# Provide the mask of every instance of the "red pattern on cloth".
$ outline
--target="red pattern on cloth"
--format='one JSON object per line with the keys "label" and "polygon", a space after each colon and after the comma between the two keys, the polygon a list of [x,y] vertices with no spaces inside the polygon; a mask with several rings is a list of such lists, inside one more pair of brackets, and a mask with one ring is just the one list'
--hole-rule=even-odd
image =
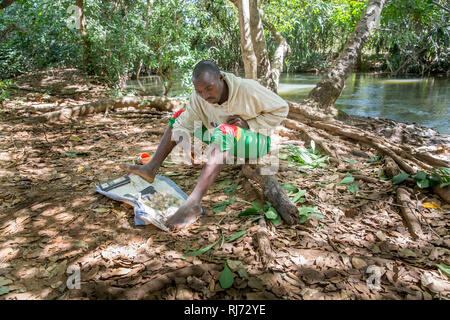
{"label": "red pattern on cloth", "polygon": [[184,109],[181,109],[175,113],[172,117],[172,119],[176,119],[181,113],[185,111]]}
{"label": "red pattern on cloth", "polygon": [[230,134],[237,138],[238,134],[238,127],[233,125],[225,124],[223,124],[219,126],[219,130],[224,134]]}

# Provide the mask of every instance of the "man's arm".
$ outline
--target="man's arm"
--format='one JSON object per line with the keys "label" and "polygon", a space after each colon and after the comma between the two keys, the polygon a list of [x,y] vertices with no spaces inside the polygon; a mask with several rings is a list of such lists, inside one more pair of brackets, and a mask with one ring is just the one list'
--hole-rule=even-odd
{"label": "man's arm", "polygon": [[289,111],[288,104],[276,107],[272,108],[268,108],[262,113],[256,117],[248,120],[247,121],[250,130],[257,132],[261,129],[269,130],[270,131],[274,129],[284,120],[285,120]]}

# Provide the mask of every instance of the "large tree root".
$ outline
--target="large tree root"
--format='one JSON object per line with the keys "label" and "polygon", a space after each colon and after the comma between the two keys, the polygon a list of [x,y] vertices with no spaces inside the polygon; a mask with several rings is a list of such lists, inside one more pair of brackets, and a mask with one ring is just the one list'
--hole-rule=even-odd
{"label": "large tree root", "polygon": [[105,112],[108,110],[113,110],[121,108],[133,107],[137,109],[151,108],[155,108],[160,111],[173,111],[182,106],[182,101],[165,97],[153,96],[147,96],[145,97],[125,97],[117,99],[111,99],[101,100],[79,106],[64,109],[52,112],[46,113],[40,116],[32,118],[32,121],[39,122],[43,122],[57,120],[71,119],[91,114]]}
{"label": "large tree root", "polygon": [[397,202],[401,205],[400,209],[402,216],[411,235],[414,239],[418,239],[422,235],[422,231],[420,223],[417,217],[414,213],[414,207],[411,202],[410,196],[407,190],[403,188],[397,188]]}
{"label": "large tree root", "polygon": [[186,278],[189,276],[201,277],[205,272],[209,272],[213,273],[218,272],[224,267],[216,264],[203,264],[199,265],[194,265],[176,270],[159,276],[138,287],[127,289],[112,287],[107,288],[107,295],[109,299],[139,300],[144,299],[149,294],[156,291],[161,290],[165,287],[168,286],[174,282],[176,278]]}
{"label": "large tree root", "polygon": [[[261,262],[266,270],[269,268],[275,256],[271,246],[268,234],[267,224],[264,218],[260,218],[258,224],[258,229],[256,235],[256,240],[258,244],[258,249],[260,256]],[[263,199],[263,195],[260,190],[253,185],[249,180],[244,180],[244,187],[247,193],[249,194],[253,192],[261,199]]]}
{"label": "large tree root", "polygon": [[448,203],[450,204],[450,187],[448,186],[442,188],[438,185],[437,185],[433,187],[433,192],[437,194],[444,200]]}
{"label": "large tree root", "polygon": [[265,219],[261,218],[258,223],[259,223],[259,227],[256,235],[258,244],[258,250],[260,254],[261,260],[261,261],[266,269],[267,269],[272,262],[274,258],[274,254],[273,253],[268,235],[267,225]]}

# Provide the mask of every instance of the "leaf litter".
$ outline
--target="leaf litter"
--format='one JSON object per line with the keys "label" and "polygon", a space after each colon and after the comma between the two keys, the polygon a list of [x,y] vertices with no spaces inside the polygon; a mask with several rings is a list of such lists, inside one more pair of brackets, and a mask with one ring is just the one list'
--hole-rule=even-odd
{"label": "leaf litter", "polygon": [[[296,203],[299,210],[299,223],[290,227],[277,218],[277,214],[256,194],[245,193],[239,165],[226,166],[204,198],[205,216],[187,230],[177,233],[165,233],[152,226],[136,227],[131,207],[93,193],[94,184],[118,175],[120,163],[132,163],[139,153],[155,151],[162,133],[161,128],[167,125],[169,112],[158,116],[127,117],[124,113],[99,114],[73,121],[30,125],[10,118],[35,116],[44,112],[39,106],[40,100],[33,95],[24,95],[5,102],[0,120],[4,138],[1,143],[0,242],[0,299],[102,299],[107,287],[131,289],[181,270],[197,266],[216,266],[184,274],[169,285],[148,294],[147,298],[160,299],[184,298],[195,299],[438,299],[449,297],[449,207],[436,196],[418,189],[410,189],[418,197],[411,199],[422,226],[423,236],[416,240],[412,239],[399,213],[392,187],[405,181],[406,175],[397,176],[392,183],[361,181],[357,175],[380,176],[382,159],[375,151],[361,146],[370,158],[364,159],[347,152],[337,168],[312,145],[295,149],[284,136],[274,135],[274,139],[287,147],[282,150],[281,163],[299,170],[279,170],[277,177],[291,199]],[[198,169],[168,161],[159,173],[167,175],[188,193],[193,190],[200,173]],[[265,269],[260,258],[256,238],[259,228],[257,220],[267,218],[267,233],[275,256],[272,264]],[[96,93],[76,94],[70,103],[80,104],[105,98],[104,89],[94,85]],[[79,267],[81,276],[81,290],[71,290],[67,288],[69,266]],[[367,285],[373,270],[380,270],[379,290]],[[54,97],[54,106],[67,104],[69,99]]]}

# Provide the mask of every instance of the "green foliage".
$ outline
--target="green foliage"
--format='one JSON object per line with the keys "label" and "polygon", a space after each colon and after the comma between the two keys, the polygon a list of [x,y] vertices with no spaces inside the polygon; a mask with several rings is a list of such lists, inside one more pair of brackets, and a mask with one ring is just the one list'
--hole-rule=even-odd
{"label": "green foliage", "polygon": [[[84,12],[87,30],[86,36],[82,37],[79,30],[70,26],[68,22],[74,11],[67,10],[76,3],[72,0],[31,0],[15,2],[0,13],[0,33],[3,37],[0,46],[0,79],[7,79],[33,70],[54,67],[83,67],[96,79],[108,84],[113,88],[123,90],[126,80],[141,75],[159,75],[164,85],[164,94],[183,94],[190,87],[192,67],[201,59],[213,59],[223,70],[234,71],[242,67],[240,47],[239,21],[236,7],[228,0],[168,0],[104,1],[98,0],[84,1]],[[447,72],[450,62],[448,13],[429,1],[417,0],[388,0],[382,13],[380,22],[364,45],[362,68],[366,63],[377,66],[377,70],[404,73]],[[341,0],[271,0],[262,2],[265,17],[286,39],[291,48],[291,53],[286,59],[286,72],[308,71],[313,68],[324,69],[337,55],[355,26],[365,8],[367,1]],[[271,34],[265,26],[269,55],[273,56],[277,43],[271,38]],[[174,88],[174,80],[182,80],[181,88]],[[443,0],[435,0],[442,5],[448,6]]]}
{"label": "green foliage", "polygon": [[450,278],[450,266],[448,266],[444,264],[436,264],[436,265],[446,276]]}
{"label": "green foliage", "polygon": [[352,184],[348,186],[347,185],[347,189],[352,193],[357,193],[355,192],[359,191],[359,186],[356,184]]}
{"label": "green foliage", "polygon": [[56,1],[44,0],[32,0],[15,3],[4,10],[0,17],[0,28],[4,30],[10,27],[15,27],[0,44],[0,78],[9,78],[31,70],[43,68],[63,66],[79,66],[77,59],[81,54],[78,37],[77,30],[71,30],[67,27],[65,19],[69,16],[65,10],[75,1],[61,0]]}
{"label": "green foliage", "polygon": [[292,196],[292,201],[297,204],[298,203],[302,203],[306,201],[306,200],[304,197],[307,191],[305,190],[300,190],[295,186],[291,184],[287,183],[283,184],[282,183],[281,187],[288,192],[288,196]]}
{"label": "green foliage", "polygon": [[354,178],[351,174],[347,172],[345,177],[341,180],[340,184],[349,184],[353,182],[354,182]]}
{"label": "green foliage", "polygon": [[218,184],[220,185],[219,186],[223,188],[227,196],[232,196],[234,193],[235,195],[235,190],[238,185],[238,183],[232,183],[230,179],[227,179]]}
{"label": "green foliage", "polygon": [[[405,73],[409,72],[420,73],[427,71],[444,73],[448,69],[450,60],[449,39],[450,31],[448,24],[449,14],[430,1],[418,0],[388,0],[383,9],[380,21],[365,44],[363,55],[366,57],[359,67],[364,71],[368,71],[376,66],[377,71],[385,71]],[[272,0],[264,2],[264,10],[268,18],[283,35],[291,47],[292,53],[287,59],[286,63],[287,71],[292,72],[307,71],[313,68],[324,69],[332,58],[336,57],[349,35],[354,29],[365,7],[368,1],[339,0]],[[440,0],[441,5],[448,7],[448,2]]]}
{"label": "green foliage", "polygon": [[[416,0],[388,0],[381,16],[380,25],[377,30],[368,40],[366,46],[366,52],[370,50],[378,60],[383,61],[382,69],[388,71],[402,73],[444,72],[448,70],[450,58],[449,43],[450,30],[448,26],[449,14],[444,11],[430,1]],[[448,2],[442,1],[434,1],[448,7]]]}
{"label": "green foliage", "polygon": [[256,202],[252,202],[252,208],[247,209],[237,215],[243,217],[244,216],[257,215],[259,216],[253,220],[255,221],[260,219],[258,218],[264,217],[271,222],[276,225],[280,223],[281,221],[281,217],[273,206],[268,202],[267,201],[263,207],[262,207]]}
{"label": "green foliage", "polygon": [[220,275],[219,282],[221,286],[223,289],[227,289],[231,287],[233,285],[234,281],[234,277],[232,273],[227,264],[226,262],[223,270]]}
{"label": "green foliage", "polygon": [[225,210],[227,206],[235,202],[236,200],[236,198],[232,198],[223,201],[217,202],[212,204],[214,214],[215,213],[219,213]]}
{"label": "green foliage", "polygon": [[136,76],[137,70],[147,74],[157,74],[162,78],[166,94],[170,94],[175,79],[181,79],[185,87],[190,87],[192,68],[197,61],[205,58],[215,60],[224,70],[232,70],[240,59],[238,14],[229,1],[156,0],[151,2],[146,0],[126,1],[84,1],[84,9],[87,31],[87,36],[83,40],[78,29],[69,27],[68,20],[75,12],[68,9],[76,3],[72,0],[32,0],[14,3],[0,14],[0,30],[13,26],[20,27],[9,33],[0,46],[0,78],[8,78],[34,69],[61,66],[83,67],[83,51],[88,60],[84,66],[89,74],[115,88],[123,89],[126,80]]}
{"label": "green foliage", "polygon": [[320,214],[319,215],[317,206],[311,207],[309,207],[305,206],[307,207],[302,207],[298,208],[299,215],[300,217],[299,221],[300,223],[304,223],[309,219],[314,218],[314,217],[320,220],[321,219],[323,218],[323,215]]}
{"label": "green foliage", "polygon": [[[418,187],[423,189],[435,186],[436,185],[440,185],[441,189],[449,185],[450,185],[450,168],[442,167],[433,168],[431,175],[423,171],[419,171],[411,177],[415,180]],[[406,180],[410,175],[406,173],[400,173],[392,178],[392,184],[398,184]]]}
{"label": "green foliage", "polygon": [[287,160],[289,161],[291,165],[295,165],[302,168],[308,169],[312,169],[318,167],[324,167],[326,166],[325,162],[328,158],[328,156],[321,156],[318,151],[314,148],[313,144],[311,148],[305,149],[301,149],[294,145],[290,144],[286,146],[282,146],[282,149],[288,153],[280,153],[279,156],[280,159]]}
{"label": "green foliage", "polygon": [[401,173],[397,175],[392,178],[392,183],[394,184],[398,184],[402,182],[408,178],[410,176],[406,173]]}
{"label": "green foliage", "polygon": [[9,88],[12,84],[12,80],[0,80],[0,104],[4,101],[9,99],[10,97],[10,92]]}

